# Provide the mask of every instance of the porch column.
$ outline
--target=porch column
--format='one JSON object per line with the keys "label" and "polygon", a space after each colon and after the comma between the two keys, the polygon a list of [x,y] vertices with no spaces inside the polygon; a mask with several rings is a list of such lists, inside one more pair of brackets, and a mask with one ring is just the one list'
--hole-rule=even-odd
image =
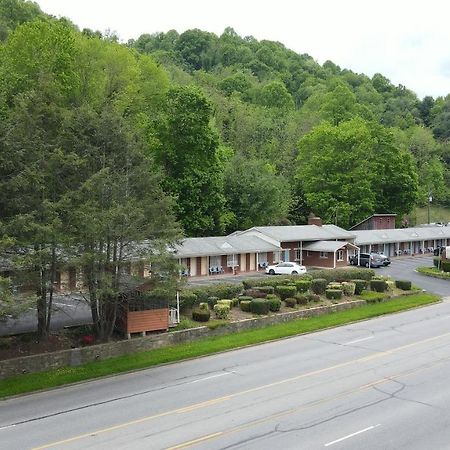
{"label": "porch column", "polygon": [[232,261],[233,267],[233,273],[235,276],[236,271],[235,273],[235,255],[233,252],[233,257]]}
{"label": "porch column", "polygon": [[211,274],[210,267],[210,257],[208,254],[207,259],[207,266],[208,276],[212,275]]}
{"label": "porch column", "polygon": [[373,245],[369,244],[369,269],[371,266],[371,259],[370,257],[372,246]]}
{"label": "porch column", "polygon": [[258,273],[259,269],[259,253],[257,252],[255,253],[256,257],[256,270]]}
{"label": "porch column", "polygon": [[303,259],[302,250],[302,241],[300,241],[300,265],[302,265],[302,257]]}
{"label": "porch column", "polygon": [[333,258],[334,258],[333,263],[333,267],[335,270],[336,266],[336,251],[334,251],[333,254],[334,255]]}

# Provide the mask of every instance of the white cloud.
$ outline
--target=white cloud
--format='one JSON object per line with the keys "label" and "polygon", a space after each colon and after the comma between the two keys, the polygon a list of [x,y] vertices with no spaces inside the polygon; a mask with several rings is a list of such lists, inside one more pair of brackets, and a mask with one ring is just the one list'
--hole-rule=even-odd
{"label": "white cloud", "polygon": [[86,27],[103,31],[109,29],[116,31],[122,39],[136,38],[141,34],[175,29],[180,32],[194,27],[219,34],[228,26],[233,27],[241,36],[252,35],[258,39],[277,40],[298,53],[308,53],[321,63],[328,59],[345,68],[369,75],[379,72],[386,76],[395,84],[402,84],[413,90],[421,97],[425,95],[447,95],[450,91],[450,76],[448,68],[448,44],[450,40],[450,29],[446,22],[450,14],[450,4],[443,0],[430,0],[426,2],[415,0],[379,0],[375,2],[360,0],[318,0],[309,2],[296,0],[263,1],[259,0],[230,0],[226,2],[214,0],[170,0],[154,2],[134,0],[123,1],[113,0],[37,0],[44,11],[59,16],[67,16],[81,28]]}

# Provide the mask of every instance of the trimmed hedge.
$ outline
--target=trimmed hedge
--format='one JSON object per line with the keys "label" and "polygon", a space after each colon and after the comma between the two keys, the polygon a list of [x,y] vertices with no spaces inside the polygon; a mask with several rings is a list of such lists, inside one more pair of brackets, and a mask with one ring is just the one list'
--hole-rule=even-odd
{"label": "trimmed hedge", "polygon": [[281,306],[281,300],[277,297],[269,299],[266,299],[266,300],[269,304],[269,310],[273,312],[277,312],[280,310]]}
{"label": "trimmed hedge", "polygon": [[204,302],[203,302],[199,304],[198,309],[207,310],[209,310],[209,306],[208,303]]}
{"label": "trimmed hedge", "polygon": [[239,303],[243,301],[252,301],[253,299],[253,297],[249,296],[240,296],[239,298],[238,296]]}
{"label": "trimmed hedge", "polygon": [[295,283],[297,290],[300,293],[304,293],[308,291],[311,285],[311,280],[297,280]]}
{"label": "trimmed hedge", "polygon": [[387,289],[387,285],[385,280],[375,279],[377,280],[371,280],[370,283],[370,287],[372,291],[374,291],[382,293],[386,291]]}
{"label": "trimmed hedge", "polygon": [[285,285],[287,286],[276,286],[275,291],[280,297],[283,300],[287,299],[286,298],[295,296],[297,290],[296,286],[291,286]]}
{"label": "trimmed hedge", "polygon": [[265,300],[267,299],[256,298],[251,302],[250,307],[251,312],[256,314],[263,315],[268,314],[270,306],[269,301]]}
{"label": "trimmed hedge", "polygon": [[392,280],[386,280],[387,290],[393,291],[391,290],[393,290],[395,286],[395,282]]}
{"label": "trimmed hedge", "polygon": [[442,259],[438,256],[434,257],[433,258],[433,263],[434,267],[439,268],[440,264],[440,261]]}
{"label": "trimmed hedge", "polygon": [[208,297],[227,298],[231,298],[235,297],[242,292],[242,285],[238,284],[226,283],[222,283],[218,284],[199,287],[189,290],[197,295],[199,302],[207,302]]}
{"label": "trimmed hedge", "polygon": [[289,307],[294,308],[296,306],[297,302],[298,301],[294,298],[291,298],[289,297],[284,300],[286,307]]}
{"label": "trimmed hedge", "polygon": [[254,298],[266,298],[267,294],[265,292],[255,288],[251,289],[246,289],[244,292],[244,296],[248,296]]}
{"label": "trimmed hedge", "polygon": [[411,290],[412,283],[410,282],[412,281],[404,280],[396,280],[395,282],[395,286],[400,289],[403,290]]}
{"label": "trimmed hedge", "polygon": [[443,270],[443,271],[448,273],[449,271],[450,273],[450,261],[443,261],[445,260],[441,261],[441,270]]}
{"label": "trimmed hedge", "polygon": [[214,311],[217,319],[227,319],[230,311],[230,307],[228,305],[222,304],[217,304],[215,305],[214,306]]}
{"label": "trimmed hedge", "polygon": [[353,296],[355,293],[356,286],[354,282],[343,282],[342,285],[344,295],[349,296]]}
{"label": "trimmed hedge", "polygon": [[343,289],[342,283],[334,282],[332,282],[327,285],[327,289],[339,290],[343,291],[344,287]]}
{"label": "trimmed hedge", "polygon": [[363,299],[368,303],[375,303],[383,301],[384,297],[386,296],[382,293],[368,291],[364,291],[361,295],[362,299]]}
{"label": "trimmed hedge", "polygon": [[327,280],[324,278],[316,278],[318,279],[313,279],[311,283],[311,289],[313,293],[321,295],[325,294],[325,291],[327,287]]}
{"label": "trimmed hedge", "polygon": [[375,274],[375,271],[372,269],[358,268],[341,268],[339,269],[332,269],[318,270],[311,273],[313,279],[322,278],[326,279],[327,282],[334,281],[349,281],[353,279],[358,279],[371,280]]}
{"label": "trimmed hedge", "polygon": [[210,320],[210,313],[209,309],[200,308],[196,308],[192,310],[192,318],[194,321],[201,322],[206,322]]}
{"label": "trimmed hedge", "polygon": [[327,299],[336,299],[338,300],[342,298],[343,291],[339,289],[326,289],[325,294]]}
{"label": "trimmed hedge", "polygon": [[221,299],[215,304],[225,305],[229,307],[231,311],[233,304],[232,300],[228,299]]}
{"label": "trimmed hedge", "polygon": [[257,290],[263,292],[267,294],[274,294],[275,289],[274,286],[256,286],[252,288],[255,290]]}
{"label": "trimmed hedge", "polygon": [[367,287],[367,282],[366,280],[358,279],[352,279],[351,282],[353,282],[355,285],[355,295],[361,295],[362,291],[366,289]]}
{"label": "trimmed hedge", "polygon": [[309,301],[318,302],[322,301],[321,300],[321,299],[320,295],[312,293],[308,294],[308,297]]}
{"label": "trimmed hedge", "polygon": [[240,304],[240,307],[241,311],[246,312],[250,312],[251,310],[251,306],[252,300],[241,300],[239,306]]}
{"label": "trimmed hedge", "polygon": [[220,298],[213,296],[207,298],[207,302],[211,309],[212,308],[213,308],[218,301],[219,299]]}
{"label": "trimmed hedge", "polygon": [[297,301],[297,304],[301,305],[305,305],[307,304],[309,299],[309,295],[304,293],[300,293],[295,296],[295,297]]}

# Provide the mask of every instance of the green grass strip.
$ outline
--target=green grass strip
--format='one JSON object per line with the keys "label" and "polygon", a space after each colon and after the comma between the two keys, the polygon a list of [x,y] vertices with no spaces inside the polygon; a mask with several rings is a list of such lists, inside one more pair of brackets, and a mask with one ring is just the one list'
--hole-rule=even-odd
{"label": "green grass strip", "polygon": [[443,279],[450,280],[450,272],[443,272],[438,269],[435,267],[418,267],[417,270],[420,273],[427,276]]}
{"label": "green grass strip", "polygon": [[422,306],[439,301],[439,297],[431,294],[421,293],[392,300],[388,302],[372,304],[349,310],[341,311],[307,319],[299,319],[289,322],[246,331],[202,339],[196,341],[128,355],[91,363],[76,367],[68,367],[42,372],[11,377],[0,381],[0,398],[62,385],[138,369],[154,366],[159,364],[178,361],[263,342],[315,331],[348,323]]}

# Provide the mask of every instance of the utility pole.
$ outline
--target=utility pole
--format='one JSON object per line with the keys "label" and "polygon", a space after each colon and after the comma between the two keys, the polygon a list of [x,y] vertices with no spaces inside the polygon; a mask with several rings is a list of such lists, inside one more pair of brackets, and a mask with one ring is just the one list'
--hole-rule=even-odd
{"label": "utility pole", "polygon": [[431,192],[429,192],[428,199],[428,224],[430,224],[430,205],[432,201],[432,197]]}

